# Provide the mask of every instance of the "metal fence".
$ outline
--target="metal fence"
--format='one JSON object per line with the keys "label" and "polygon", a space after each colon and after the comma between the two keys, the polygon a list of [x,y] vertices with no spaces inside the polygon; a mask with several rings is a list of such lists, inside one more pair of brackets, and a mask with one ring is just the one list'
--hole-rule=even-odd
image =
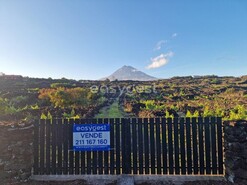
{"label": "metal fence", "polygon": [[[58,175],[65,174],[158,174],[223,174],[222,119],[220,118],[197,117],[199,118],[144,118],[86,119],[53,119],[39,120],[35,122],[34,135],[34,166],[33,171],[34,175],[54,174]],[[110,143],[111,147],[110,151],[73,151],[73,124],[88,124],[106,123],[110,123]]]}

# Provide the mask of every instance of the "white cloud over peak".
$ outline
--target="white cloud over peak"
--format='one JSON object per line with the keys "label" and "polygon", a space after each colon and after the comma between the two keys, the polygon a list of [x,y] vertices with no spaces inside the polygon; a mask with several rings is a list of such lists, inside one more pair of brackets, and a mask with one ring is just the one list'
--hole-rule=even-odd
{"label": "white cloud over peak", "polygon": [[161,40],[158,42],[157,43],[154,49],[155,50],[160,50],[163,44],[164,46],[164,44],[168,42],[165,40]]}
{"label": "white cloud over peak", "polygon": [[158,68],[167,64],[169,60],[169,58],[170,58],[175,54],[171,51],[167,53],[163,53],[156,57],[155,58],[151,58],[151,64],[146,67],[147,69],[151,69]]}

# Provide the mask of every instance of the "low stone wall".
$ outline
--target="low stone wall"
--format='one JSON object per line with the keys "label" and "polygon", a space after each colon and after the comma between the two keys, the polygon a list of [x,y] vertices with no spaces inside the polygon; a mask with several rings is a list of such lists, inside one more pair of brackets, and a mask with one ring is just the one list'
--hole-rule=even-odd
{"label": "low stone wall", "polygon": [[[33,140],[33,126],[23,127],[18,127],[4,126],[0,125],[0,178],[1,182],[26,181],[30,177],[32,168],[33,160],[33,148],[32,144]],[[225,150],[225,165],[226,177],[228,181],[240,183],[247,184],[247,121],[227,121],[223,123],[224,127],[224,136],[225,140],[224,144]]]}
{"label": "low stone wall", "polygon": [[32,168],[33,160],[32,142],[33,140],[33,126],[25,127],[19,128],[21,127],[2,126],[1,124],[0,129],[0,176],[1,182],[26,181],[30,177]]}
{"label": "low stone wall", "polygon": [[225,164],[226,176],[227,180],[228,180],[232,182],[247,184],[247,121],[226,121],[228,122],[224,122],[225,145]]}

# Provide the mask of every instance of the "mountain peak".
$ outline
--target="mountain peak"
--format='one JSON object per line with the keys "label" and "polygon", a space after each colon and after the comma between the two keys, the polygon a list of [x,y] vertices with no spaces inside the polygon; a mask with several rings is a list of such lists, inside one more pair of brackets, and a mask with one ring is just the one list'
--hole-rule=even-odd
{"label": "mountain peak", "polygon": [[123,68],[127,68],[136,69],[134,67],[126,65],[125,65],[121,67]]}
{"label": "mountain peak", "polygon": [[118,69],[117,71],[122,71],[123,70],[127,72],[132,71],[132,72],[137,71],[139,71],[137,69],[131,66],[124,65],[124,66]]}
{"label": "mountain peak", "polygon": [[131,66],[124,65],[124,66],[115,71],[114,73],[109,76],[105,78],[101,79],[102,80],[108,79],[112,81],[115,80],[125,80],[142,81],[148,81],[157,80],[156,78],[146,74]]}

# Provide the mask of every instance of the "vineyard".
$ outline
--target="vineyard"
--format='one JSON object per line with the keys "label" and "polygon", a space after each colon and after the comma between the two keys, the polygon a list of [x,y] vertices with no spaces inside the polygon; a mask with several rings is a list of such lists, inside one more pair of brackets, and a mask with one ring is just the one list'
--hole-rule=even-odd
{"label": "vineyard", "polygon": [[186,77],[174,77],[170,79],[143,82],[135,81],[110,81],[107,79],[103,81],[80,81],[65,79],[42,79],[17,76],[0,76],[0,120],[5,122],[12,121],[16,121],[19,123],[29,122],[35,119],[44,118],[42,119],[57,118],[77,118],[122,117],[173,117],[193,117],[204,116],[202,117],[216,116],[221,117],[226,120],[247,119],[247,76],[235,77],[200,76],[194,77],[190,76]]}

